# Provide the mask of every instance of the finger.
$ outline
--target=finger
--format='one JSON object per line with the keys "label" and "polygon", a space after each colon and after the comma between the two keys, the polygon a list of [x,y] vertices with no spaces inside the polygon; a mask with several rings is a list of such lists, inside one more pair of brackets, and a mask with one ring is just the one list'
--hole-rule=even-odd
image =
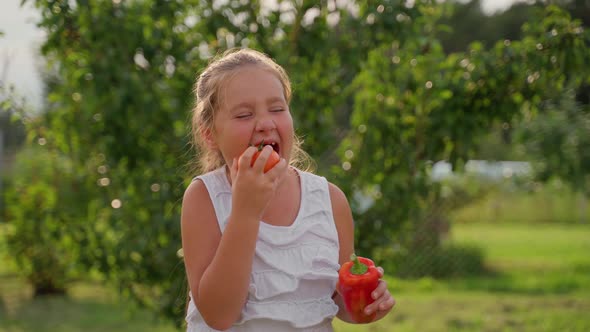
{"label": "finger", "polygon": [[389,292],[385,295],[387,295],[382,302],[380,302],[377,308],[378,311],[387,311],[391,310],[394,306],[395,304],[395,300],[391,295]]}
{"label": "finger", "polygon": [[230,169],[230,177],[233,184],[233,181],[237,175],[238,167],[238,162],[237,158],[233,158],[233,160],[231,166],[229,167]]}
{"label": "finger", "polygon": [[391,296],[390,298],[379,305],[374,321],[380,320],[384,317],[392,310],[396,303],[395,299]]}
{"label": "finger", "polygon": [[258,149],[252,146],[249,146],[242,154],[239,158],[238,162],[238,166],[243,169],[246,169],[250,167],[251,161],[253,156],[256,152],[257,150]]}
{"label": "finger", "polygon": [[378,266],[377,269],[380,275],[380,277],[383,277],[384,273],[384,269],[380,266]]}
{"label": "finger", "polygon": [[253,168],[258,171],[262,172],[263,171],[267,161],[269,157],[273,150],[271,146],[267,145],[265,146],[264,146],[260,154],[254,163]]}
{"label": "finger", "polygon": [[381,279],[377,287],[372,293],[371,295],[374,300],[375,298],[375,300],[383,296],[384,293],[388,290],[386,281],[382,280]]}
{"label": "finger", "polygon": [[368,314],[378,311],[388,310],[390,307],[390,299],[392,299],[391,295],[387,289],[381,296],[372,303],[365,308],[365,312]]}
{"label": "finger", "polygon": [[376,311],[381,302],[383,302],[384,298],[388,292],[387,285],[385,281],[381,280],[380,281],[377,287],[371,294],[371,296],[374,301],[374,302],[368,305],[365,309],[366,312],[368,310],[369,313]]}
{"label": "finger", "polygon": [[289,166],[286,160],[287,159],[281,158],[277,164],[269,170],[266,174],[272,178],[273,179],[278,180],[279,183],[281,179],[282,179],[287,172],[288,166]]}

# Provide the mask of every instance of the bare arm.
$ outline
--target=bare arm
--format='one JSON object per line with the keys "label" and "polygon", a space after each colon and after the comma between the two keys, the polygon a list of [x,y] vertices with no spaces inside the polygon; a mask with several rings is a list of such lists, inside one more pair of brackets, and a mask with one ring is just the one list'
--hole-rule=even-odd
{"label": "bare arm", "polygon": [[213,207],[204,184],[200,181],[195,181],[187,190],[184,197],[181,222],[182,228],[183,249],[190,288],[196,305],[207,324],[213,328],[221,330],[227,329],[238,318],[246,298],[254,250],[258,229],[257,221],[252,219],[248,220],[239,220],[232,214],[222,237],[215,215]]}
{"label": "bare arm", "polygon": [[222,236],[220,231],[214,209],[205,185],[200,181],[193,182],[187,189],[183,199],[181,220],[183,249],[187,274],[192,295],[196,305],[208,326],[218,330],[228,329],[238,318],[247,297],[251,271],[259,225],[260,218],[277,185],[280,176],[286,169],[286,163],[283,159],[278,165],[266,174],[262,170],[269,153],[262,153],[253,167],[249,167],[253,149],[240,158],[240,172],[238,172],[237,162],[232,163],[232,210]]}
{"label": "bare arm", "polygon": [[[335,224],[338,232],[340,250],[339,251],[339,263],[341,265],[348,261],[351,255],[354,251],[354,225],[351,210],[347,199],[344,193],[336,186],[330,183],[329,186],[331,201]],[[353,322],[346,310],[345,311],[344,303],[339,293],[336,291],[333,296],[334,301],[338,305],[339,309],[337,316],[341,320],[351,323]]]}
{"label": "bare arm", "polygon": [[[351,255],[354,251],[354,225],[349,204],[344,194],[339,188],[330,183],[330,194],[335,222],[338,232],[340,248],[339,259],[341,265],[349,260]],[[389,292],[385,281],[381,279],[378,286],[373,293],[375,301],[366,307],[367,313],[377,312],[374,321],[377,321],[387,315],[395,305],[395,301]],[[344,302],[340,294],[336,291],[333,296],[334,301],[338,305],[339,309],[337,317],[343,321],[357,324],[351,318],[344,306]],[[384,272],[382,268],[378,267],[380,277],[383,277]]]}

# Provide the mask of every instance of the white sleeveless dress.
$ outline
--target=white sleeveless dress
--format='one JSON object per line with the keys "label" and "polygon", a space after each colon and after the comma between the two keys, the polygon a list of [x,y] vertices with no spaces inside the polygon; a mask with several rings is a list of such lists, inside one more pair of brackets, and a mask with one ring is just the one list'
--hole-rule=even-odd
{"label": "white sleeveless dress", "polygon": [[[332,299],[338,277],[339,261],[339,248],[338,235],[334,222],[327,179],[313,174],[298,170],[301,186],[301,205],[297,216],[291,226],[274,226],[261,221],[255,252],[247,301],[238,320],[228,331],[286,331],[333,331],[331,323],[339,308]],[[213,204],[221,232],[223,232],[231,210],[231,187],[226,177],[225,168],[221,168],[198,177],[206,186]],[[191,298],[186,316],[187,332],[216,331],[207,326]]]}

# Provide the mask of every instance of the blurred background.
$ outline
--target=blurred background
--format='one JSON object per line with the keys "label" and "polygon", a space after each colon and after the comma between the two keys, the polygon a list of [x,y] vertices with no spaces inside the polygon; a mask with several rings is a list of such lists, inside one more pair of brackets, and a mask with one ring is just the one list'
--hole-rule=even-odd
{"label": "blurred background", "polygon": [[392,314],[376,324],[361,327],[335,322],[335,331],[590,331],[590,94],[590,0],[537,1],[423,1],[193,0],[2,0],[0,12],[0,331],[181,331],[187,292],[180,239],[179,214],[183,190],[192,178],[194,162],[189,130],[192,86],[197,75],[213,55],[231,47],[250,47],[267,53],[288,70],[295,90],[291,107],[297,131],[314,160],[316,171],[342,188],[350,199],[355,220],[357,254],[370,257],[386,269],[388,284],[398,303]]}

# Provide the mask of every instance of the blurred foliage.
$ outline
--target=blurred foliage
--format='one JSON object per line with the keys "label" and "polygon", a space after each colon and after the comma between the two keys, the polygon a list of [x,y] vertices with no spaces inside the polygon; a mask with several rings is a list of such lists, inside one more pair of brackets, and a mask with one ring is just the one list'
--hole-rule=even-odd
{"label": "blurred foliage", "polygon": [[475,41],[481,42],[487,47],[491,47],[499,40],[517,40],[523,38],[521,26],[533,17],[537,11],[550,3],[558,5],[565,10],[575,19],[581,20],[583,26],[590,26],[590,3],[586,0],[553,0],[548,2],[544,0],[526,1],[515,1],[507,10],[501,10],[491,13],[485,13],[482,8],[483,0],[472,0],[466,1],[450,0],[445,2],[445,16],[440,21],[449,28],[438,32],[438,36],[446,52],[458,52],[465,51],[470,44]]}
{"label": "blurred foliage", "polygon": [[482,249],[474,245],[460,244],[462,245],[450,245],[428,250],[423,250],[410,254],[402,253],[398,255],[393,255],[396,259],[395,270],[397,275],[401,277],[409,277],[416,278],[428,276],[438,278],[445,278],[481,275],[487,272],[484,263],[484,253]]}
{"label": "blurred foliage", "polygon": [[31,284],[35,295],[64,293],[66,289],[66,281],[73,271],[79,252],[83,247],[85,236],[77,226],[83,221],[76,218],[75,205],[70,204],[80,199],[77,194],[78,185],[72,175],[72,164],[67,157],[40,148],[26,148],[18,153],[5,195],[6,217],[10,222],[6,237],[8,250],[18,265],[21,272]]}
{"label": "blurred foliage", "polygon": [[[64,265],[74,258],[81,269],[99,271],[127,295],[181,324],[187,287],[180,250],[179,208],[184,187],[191,178],[188,128],[194,78],[212,55],[233,46],[247,46],[267,52],[289,71],[295,92],[292,107],[298,133],[304,136],[306,149],[317,160],[320,173],[328,176],[351,196],[357,229],[356,242],[360,254],[374,256],[382,263],[401,253],[418,256],[440,247],[436,225],[451,198],[443,196],[444,184],[431,182],[430,173],[433,161],[448,160],[459,166],[475,152],[481,137],[494,125],[522,118],[522,109],[536,113],[544,100],[558,98],[567,86],[577,88],[588,75],[588,34],[559,7],[545,7],[523,27],[521,41],[500,41],[490,48],[476,41],[464,52],[446,54],[439,40],[446,7],[433,1],[418,1],[412,6],[398,0],[342,3],[288,0],[264,8],[260,1],[185,1],[29,0],[39,9],[47,39],[41,48],[53,78],[48,87],[46,111],[28,126],[28,145],[45,150],[51,165],[38,159],[22,157],[21,179],[33,179],[26,167],[48,167],[36,176],[35,186],[12,185],[11,221],[15,238],[22,237],[34,248],[47,248],[25,239],[29,227],[48,227],[56,250],[67,248]],[[439,267],[458,255],[454,249],[438,255]],[[479,254],[466,250],[471,262],[477,267]],[[436,235],[421,241],[425,228]],[[40,200],[46,200],[44,209],[37,209]],[[35,255],[23,257],[32,265]],[[23,251],[15,241],[13,252]],[[454,274],[426,270],[437,275]]]}
{"label": "blurred foliage", "polygon": [[4,145],[3,149],[10,151],[16,151],[24,143],[26,134],[25,132],[24,125],[18,120],[18,116],[10,109],[0,110],[0,131],[3,135],[3,141]]}
{"label": "blurred foliage", "polygon": [[538,178],[544,182],[556,177],[568,184],[574,191],[581,192],[590,198],[590,110],[585,110],[576,102],[574,90],[567,90],[558,101],[548,103],[541,114],[527,117],[517,129],[518,140],[524,143],[525,150],[534,162]]}
{"label": "blurred foliage", "polygon": [[539,227],[544,224],[554,224],[558,223],[571,225],[587,223],[590,219],[590,210],[585,207],[587,198],[582,193],[573,191],[570,185],[555,177],[544,184],[531,177],[518,178],[513,176],[504,180],[493,186],[488,188],[486,195],[466,205],[452,211],[448,216],[452,221],[454,230],[457,224],[480,222],[485,224],[490,223],[517,224],[521,227]]}
{"label": "blurred foliage", "polygon": [[[20,114],[23,107],[24,101],[20,100],[16,97],[16,93],[13,86],[7,86],[4,82],[0,81],[0,135],[2,135],[2,150],[8,150],[10,153],[3,152],[7,155],[16,150],[24,143],[26,134],[24,124],[22,123]],[[2,162],[7,161],[3,158]],[[6,167],[6,165],[1,165],[2,167]]]}
{"label": "blurred foliage", "polygon": [[521,26],[534,15],[534,10],[544,6],[540,2],[536,4],[530,4],[521,2],[517,2],[512,5],[509,10],[497,12],[491,15],[487,15],[482,10],[482,0],[474,0],[465,2],[456,0],[447,2],[445,9],[446,15],[440,21],[451,28],[448,30],[439,31],[438,36],[446,52],[464,52],[472,42],[477,41],[481,42],[487,48],[491,47],[499,40],[516,40],[521,39],[522,35]]}
{"label": "blurred foliage", "polygon": [[420,224],[427,223],[440,195],[440,186],[432,182],[429,173],[433,161],[449,160],[458,168],[477,150],[479,141],[494,123],[517,121],[528,112],[538,112],[545,100],[559,97],[568,83],[578,86],[588,77],[588,70],[584,63],[589,63],[588,36],[578,22],[570,20],[569,15],[557,7],[549,5],[539,16],[523,26],[523,39],[519,41],[500,41],[487,51],[480,42],[471,43],[468,53],[445,54],[436,38],[433,24],[441,14],[441,6],[418,6],[424,13],[407,29],[414,29],[416,37],[402,43],[387,44],[371,51],[368,60],[354,82],[356,91],[354,109],[351,116],[352,130],[340,148],[343,162],[339,171],[347,192],[359,191],[374,200],[374,204],[361,214],[355,213],[359,250],[365,253],[384,246],[392,246],[413,254],[431,248],[413,240],[420,236]]}

